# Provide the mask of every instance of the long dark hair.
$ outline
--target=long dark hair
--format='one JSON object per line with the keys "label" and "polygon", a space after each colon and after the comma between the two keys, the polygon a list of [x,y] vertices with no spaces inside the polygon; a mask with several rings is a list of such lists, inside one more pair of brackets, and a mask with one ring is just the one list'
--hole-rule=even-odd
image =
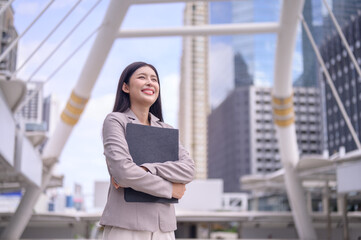
{"label": "long dark hair", "polygon": [[123,71],[120,77],[118,84],[115,102],[113,109],[113,112],[125,112],[129,107],[130,109],[130,101],[129,94],[124,92],[122,89],[122,87],[124,83],[129,84],[130,77],[131,77],[136,70],[142,67],[147,66],[153,69],[158,79],[159,87],[159,94],[157,100],[152,105],[149,110],[151,113],[157,117],[163,122],[162,109],[161,105],[161,101],[160,86],[159,77],[158,73],[156,69],[153,65],[143,62],[134,62],[127,66]]}

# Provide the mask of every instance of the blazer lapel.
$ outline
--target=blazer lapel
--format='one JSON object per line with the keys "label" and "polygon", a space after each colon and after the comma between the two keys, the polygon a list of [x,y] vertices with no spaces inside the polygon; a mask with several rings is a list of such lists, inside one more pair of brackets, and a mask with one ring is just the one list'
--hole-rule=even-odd
{"label": "blazer lapel", "polygon": [[159,121],[160,123],[160,119],[156,117],[156,116],[151,113],[149,113],[151,121],[150,119],[150,122],[151,126],[160,126]]}
{"label": "blazer lapel", "polygon": [[127,116],[131,123],[137,124],[141,124],[139,120],[137,118],[133,111],[129,108],[127,108],[129,109],[124,112],[126,116]]}
{"label": "blazer lapel", "polygon": [[[130,121],[131,123],[140,124],[141,124],[140,122],[134,113],[130,108],[127,108],[129,109],[124,112]],[[150,125],[153,126],[160,126],[159,122],[160,120],[160,119],[156,117],[156,116],[149,112],[150,118]]]}

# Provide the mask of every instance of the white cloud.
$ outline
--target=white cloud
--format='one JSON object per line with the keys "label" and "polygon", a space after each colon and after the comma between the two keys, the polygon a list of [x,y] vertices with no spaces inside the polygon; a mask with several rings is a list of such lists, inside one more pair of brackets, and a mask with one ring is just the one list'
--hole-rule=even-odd
{"label": "white cloud", "polygon": [[234,74],[233,53],[232,46],[221,43],[218,43],[213,45],[210,49],[209,58],[209,97],[211,106],[215,107],[221,103],[225,99],[229,93],[234,87]]}
{"label": "white cloud", "polygon": [[53,4],[53,9],[59,9],[66,8],[74,6],[77,1],[73,0],[63,0],[59,1],[55,1],[54,6]]}
{"label": "white cloud", "polygon": [[16,9],[16,14],[27,15],[34,15],[38,12],[41,7],[40,3],[38,2],[28,1],[24,1],[26,2],[21,2],[17,4]]}
{"label": "white cloud", "polygon": [[112,111],[115,99],[115,94],[109,94],[96,98],[91,98],[84,112],[84,119],[87,119],[87,122],[98,123],[103,121],[106,115]]}
{"label": "white cloud", "polygon": [[178,120],[179,98],[179,84],[180,78],[178,74],[171,74],[161,79],[161,92],[163,113],[164,121],[169,124],[176,128],[177,128],[178,124]]}
{"label": "white cloud", "polygon": [[[17,74],[19,78],[26,80],[42,65],[44,61],[50,54],[55,48],[57,44],[53,43],[46,42],[29,60],[22,68]],[[39,45],[41,41],[37,40],[29,41],[23,42],[19,47],[18,52],[18,56],[17,69],[25,63],[25,62]],[[56,65],[46,62],[39,70],[34,77],[34,79],[45,79],[52,71]],[[57,57],[62,58],[67,51],[67,49],[61,49],[64,51],[59,51]],[[56,61],[59,62],[61,61]]]}

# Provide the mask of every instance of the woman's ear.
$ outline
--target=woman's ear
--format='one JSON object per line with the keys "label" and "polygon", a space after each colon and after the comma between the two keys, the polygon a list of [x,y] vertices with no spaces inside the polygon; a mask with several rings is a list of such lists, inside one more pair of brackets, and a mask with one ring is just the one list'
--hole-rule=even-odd
{"label": "woman's ear", "polygon": [[129,86],[125,83],[124,82],[122,88],[123,92],[128,93],[129,93]]}

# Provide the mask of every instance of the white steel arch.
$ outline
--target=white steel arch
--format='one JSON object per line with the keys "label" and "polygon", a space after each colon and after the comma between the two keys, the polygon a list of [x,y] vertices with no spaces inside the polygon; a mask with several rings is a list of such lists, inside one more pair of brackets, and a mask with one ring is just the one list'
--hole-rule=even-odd
{"label": "white steel arch", "polygon": [[285,181],[288,197],[291,207],[293,216],[300,239],[317,239],[315,231],[312,225],[312,221],[308,212],[306,205],[306,201],[302,186],[295,167],[299,160],[298,146],[297,142],[295,126],[295,115],[293,107],[292,72],[293,55],[296,41],[297,29],[299,21],[298,17],[302,12],[304,0],[296,0],[292,1],[283,1],[280,23],[280,30],[278,35],[275,62],[274,83],[272,93],[273,97],[272,102],[277,135],[279,146],[279,150],[283,167],[285,171]]}
{"label": "white steel arch", "polygon": [[316,239],[316,235],[307,211],[302,188],[294,167],[299,158],[295,131],[292,92],[292,78],[291,71],[294,48],[296,40],[296,31],[299,21],[298,17],[303,8],[304,0],[283,1],[283,4],[280,23],[250,23],[228,26],[224,25],[224,30],[212,25],[169,29],[159,29],[150,33],[145,31],[118,31],[130,4],[162,3],[175,2],[189,2],[185,0],[136,0],[132,1],[128,0],[111,0],[101,26],[83,69],[70,97],[55,131],[44,150],[43,157],[44,164],[48,166],[44,170],[43,180],[41,188],[30,186],[26,188],[26,192],[17,210],[1,238],[8,239],[19,239],[31,216],[33,208],[38,198],[49,182],[53,167],[57,161],[63,149],[89,98],[92,90],[113,43],[117,37],[142,36],[195,35],[200,32],[204,35],[223,34],[258,33],[278,32],[278,37],[275,64],[275,80],[273,91],[274,112],[280,146],[281,159],[285,169],[285,174],[288,196],[291,202],[292,210],[298,233],[301,239]]}

